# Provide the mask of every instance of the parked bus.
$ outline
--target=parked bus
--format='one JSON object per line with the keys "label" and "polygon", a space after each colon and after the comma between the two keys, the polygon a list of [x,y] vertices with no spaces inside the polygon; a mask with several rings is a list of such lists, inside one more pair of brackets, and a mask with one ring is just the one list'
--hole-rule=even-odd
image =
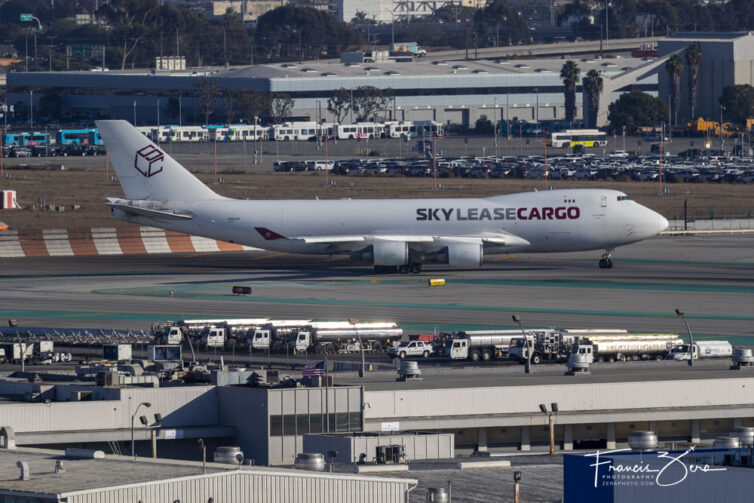
{"label": "parked bus", "polygon": [[384,128],[384,136],[392,138],[399,138],[429,136],[444,136],[444,132],[443,125],[433,121],[427,120],[425,121],[412,121],[390,122],[385,123]]}
{"label": "parked bus", "polygon": [[157,130],[157,140],[159,143],[174,142],[202,142],[210,140],[210,131],[202,126],[160,126]]}
{"label": "parked bus", "polygon": [[551,145],[555,148],[569,148],[580,145],[586,148],[602,146],[607,146],[607,137],[605,133],[595,129],[583,129],[581,130],[568,130],[551,134]]}
{"label": "parked bus", "polygon": [[54,143],[54,139],[50,133],[45,133],[37,132],[31,133],[24,132],[20,133],[12,133],[4,134],[2,138],[2,146],[25,146],[29,147],[36,146],[48,146]]}
{"label": "parked bus", "polygon": [[48,146],[54,143],[54,138],[48,133],[35,132],[28,135],[25,140],[26,140],[25,146]]}
{"label": "parked bus", "polygon": [[337,125],[335,135],[339,139],[379,138],[384,136],[384,125],[380,123],[364,122],[362,123],[344,125]]}
{"label": "parked bus", "polygon": [[63,145],[105,145],[97,129],[71,129],[69,130],[59,130],[56,134],[56,143]]}
{"label": "parked bus", "polygon": [[223,126],[212,129],[210,138],[215,141],[221,142],[244,141],[251,141],[264,140],[268,139],[268,128],[264,126],[240,124],[239,125]]}
{"label": "parked bus", "polygon": [[2,140],[2,146],[25,146],[29,133],[8,133],[3,135]]}
{"label": "parked bus", "polygon": [[326,133],[325,129],[327,125],[319,124],[315,122],[293,122],[272,126],[272,131],[271,138],[275,140],[281,140],[285,141],[292,140],[310,140],[315,138],[319,135],[323,135]]}
{"label": "parked bus", "polygon": [[[500,130],[502,135],[519,136],[529,137],[542,135],[544,131],[543,125],[541,122],[533,121],[500,121]],[[507,129],[510,128],[510,133]]]}

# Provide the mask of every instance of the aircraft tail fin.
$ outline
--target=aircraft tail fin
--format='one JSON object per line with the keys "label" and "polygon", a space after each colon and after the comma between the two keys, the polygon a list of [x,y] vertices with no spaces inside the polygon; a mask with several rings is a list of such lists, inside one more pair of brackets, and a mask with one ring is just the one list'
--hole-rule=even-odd
{"label": "aircraft tail fin", "polygon": [[167,201],[219,199],[223,197],[218,195],[125,120],[103,120],[95,122],[102,137],[111,162],[116,172],[127,199],[136,200],[154,200]]}

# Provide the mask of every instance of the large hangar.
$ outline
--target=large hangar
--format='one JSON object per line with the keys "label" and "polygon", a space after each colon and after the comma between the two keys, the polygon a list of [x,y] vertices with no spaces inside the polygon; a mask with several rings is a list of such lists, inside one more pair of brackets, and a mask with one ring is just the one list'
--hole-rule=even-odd
{"label": "large hangar", "polygon": [[[327,101],[337,88],[352,90],[364,85],[393,90],[395,96],[385,108],[375,114],[378,120],[432,120],[471,128],[483,114],[490,120],[547,120],[565,117],[563,87],[559,74],[565,59],[548,59],[508,59],[461,61],[416,61],[408,62],[380,61],[371,63],[312,62],[257,65],[239,68],[197,68],[180,71],[133,70],[101,72],[45,72],[13,73],[8,75],[8,102],[28,104],[32,99],[36,109],[39,98],[49,93],[60,94],[65,109],[82,118],[109,118],[130,120],[139,125],[157,124],[159,111],[172,96],[180,99],[181,117],[166,117],[164,110],[159,118],[162,123],[200,123],[203,119],[192,96],[193,86],[198,79],[216,78],[223,88],[285,93],[293,97],[295,101],[292,115],[313,120],[335,121],[327,109]],[[606,100],[613,101],[624,91],[636,88],[652,93],[657,91],[656,71],[634,72],[652,63],[643,59],[618,57],[605,59],[577,57],[576,61],[583,74],[594,68],[608,77],[630,74],[636,78],[622,79],[621,88],[611,88]],[[581,116],[581,86],[577,90],[577,116]],[[217,110],[220,122],[225,112],[220,99]]]}

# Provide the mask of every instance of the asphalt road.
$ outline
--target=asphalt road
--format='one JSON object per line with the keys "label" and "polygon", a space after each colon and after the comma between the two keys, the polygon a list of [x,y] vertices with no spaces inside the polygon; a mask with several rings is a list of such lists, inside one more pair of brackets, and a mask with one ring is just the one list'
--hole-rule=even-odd
{"label": "asphalt road", "polygon": [[[375,275],[369,265],[353,263],[344,258],[310,257],[266,252],[5,259],[0,278],[0,316],[17,319],[20,326],[41,326],[148,329],[152,321],[200,317],[258,317],[326,319],[393,320],[410,333],[512,326],[511,314],[520,313],[525,327],[552,326],[571,328],[622,328],[639,331],[686,332],[674,309],[683,307],[692,330],[697,336],[724,337],[738,344],[754,344],[754,237],[746,236],[657,238],[616,250],[614,269],[598,269],[599,252],[492,258],[482,269],[467,270],[428,265],[421,275]],[[240,297],[230,294],[232,285],[252,286],[253,295]],[[429,277],[446,277],[446,287],[428,287]]]}

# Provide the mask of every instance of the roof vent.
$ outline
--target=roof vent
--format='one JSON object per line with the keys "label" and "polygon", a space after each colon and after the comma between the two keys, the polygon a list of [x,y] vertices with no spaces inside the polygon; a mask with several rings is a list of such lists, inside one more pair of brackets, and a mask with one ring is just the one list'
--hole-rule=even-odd
{"label": "roof vent", "polygon": [[658,442],[657,435],[652,431],[634,431],[629,435],[628,442],[629,447],[633,450],[652,450],[657,448]]}
{"label": "roof vent", "polygon": [[17,466],[20,470],[20,475],[18,480],[30,480],[31,478],[31,473],[27,462],[23,461],[17,461]]}
{"label": "roof vent", "polygon": [[398,376],[397,381],[418,380],[422,379],[421,375],[422,373],[419,367],[418,362],[413,361],[402,360],[398,372],[399,378]]}

